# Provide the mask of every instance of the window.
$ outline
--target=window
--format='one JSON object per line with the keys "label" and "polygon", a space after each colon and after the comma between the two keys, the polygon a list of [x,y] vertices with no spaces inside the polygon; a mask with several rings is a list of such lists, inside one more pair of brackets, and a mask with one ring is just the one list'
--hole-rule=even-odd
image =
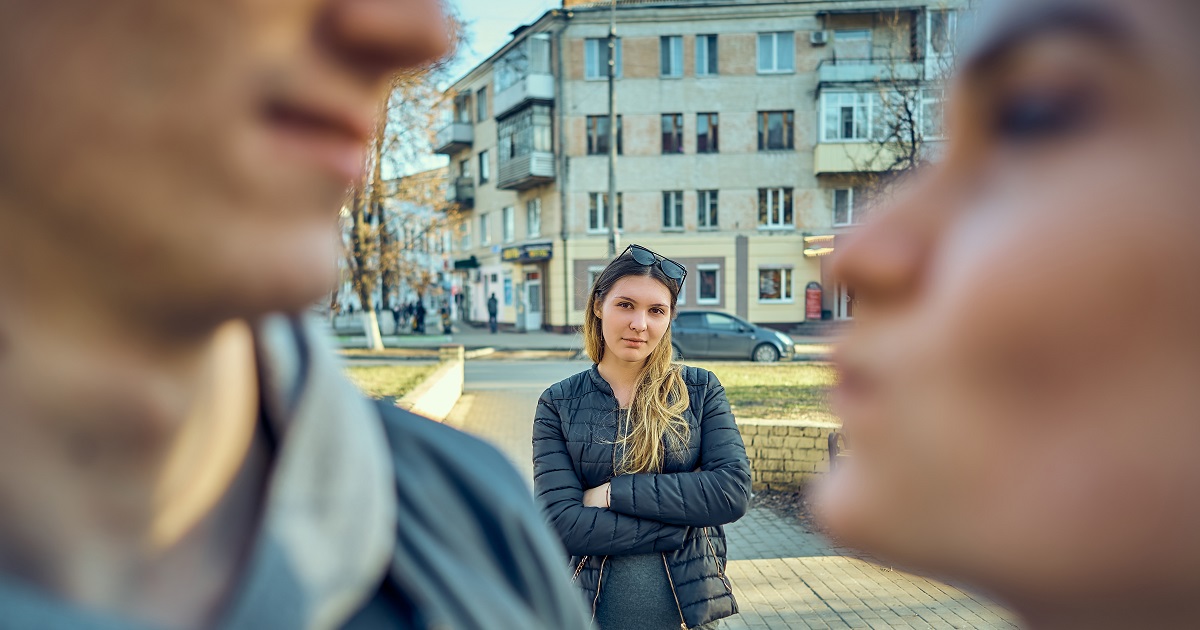
{"label": "window", "polygon": [[880,101],[880,94],[871,92],[824,92],[822,96],[822,142],[881,139],[887,135],[882,127],[884,117]]}
{"label": "window", "polygon": [[[600,232],[608,230],[608,224],[606,208],[608,199],[607,193],[590,193],[589,198],[589,231]],[[617,193],[617,229],[623,229],[623,193]]]}
{"label": "window", "polygon": [[935,56],[946,57],[951,55],[957,34],[958,16],[954,11],[944,10],[930,10],[927,14],[927,56]]}
{"label": "window", "polygon": [[[609,133],[608,116],[587,116],[587,130],[588,140],[587,151],[588,155],[607,155],[609,151]],[[623,153],[622,116],[618,114],[616,131],[617,141],[617,151],[619,155]]]}
{"label": "window", "polygon": [[453,121],[460,123],[470,123],[470,100],[471,96],[469,90],[468,92],[456,95],[453,104]]}
{"label": "window", "polygon": [[775,302],[788,303],[793,301],[792,278],[794,271],[790,268],[759,268],[759,302]]}
{"label": "window", "polygon": [[944,113],[944,91],[940,89],[922,89],[921,94],[921,105],[919,113],[920,117],[922,134],[925,140],[942,138],[944,130],[942,125]]}
{"label": "window", "polygon": [[863,189],[859,188],[848,188],[833,190],[833,225],[838,226],[852,225],[864,222],[867,215],[867,205]]}
{"label": "window", "polygon": [[719,150],[719,117],[717,113],[698,113],[697,118],[697,153],[717,153]]}
{"label": "window", "polygon": [[499,162],[502,166],[514,158],[524,157],[536,152],[548,153],[552,151],[552,112],[550,106],[538,104],[527,108],[516,115],[500,121],[497,126]]}
{"label": "window", "polygon": [[479,238],[481,247],[482,246],[490,245],[491,241],[489,226],[489,214],[481,214],[479,218],[479,230],[480,234]]}
{"label": "window", "polygon": [[719,280],[720,266],[713,264],[703,264],[697,266],[698,286],[697,304],[719,304]]}
{"label": "window", "polygon": [[527,215],[527,237],[532,238],[541,236],[541,224],[542,210],[540,197],[528,200],[526,205]]}
{"label": "window", "polygon": [[472,248],[472,243],[469,223],[465,221],[459,225],[460,235],[460,250],[465,252]]}
{"label": "window", "polygon": [[759,224],[761,228],[778,229],[794,229],[793,212],[793,188],[781,188],[759,189]]}
{"label": "window", "polygon": [[685,328],[692,329],[703,328],[703,313],[684,313],[677,316],[671,328]]}
{"label": "window", "polygon": [[660,39],[660,73],[662,77],[671,78],[682,77],[683,55],[683,44],[681,36],[662,36]]}
{"label": "window", "polygon": [[477,121],[481,122],[487,119],[488,115],[488,105],[487,88],[485,87],[481,87],[476,94]]}
{"label": "window", "polygon": [[663,212],[662,226],[664,230],[684,230],[683,215],[683,196],[682,191],[665,191],[662,195]]}
{"label": "window", "polygon": [[758,112],[758,151],[777,150],[794,150],[794,111],[776,111],[774,112]]}
{"label": "window", "polygon": [[704,313],[704,317],[705,327],[711,330],[715,330],[733,332],[738,332],[741,327],[738,321],[727,315],[716,313]]}
{"label": "window", "polygon": [[594,287],[596,281],[604,270],[606,266],[590,266],[588,269],[588,282],[587,289],[589,293],[593,286]]}
{"label": "window", "polygon": [[503,240],[506,244],[515,241],[515,208],[511,206],[507,206],[502,209],[502,220]]}
{"label": "window", "polygon": [[793,32],[758,33],[758,48],[757,71],[761,73],[789,73],[794,72],[794,63],[795,57]]}
{"label": "window", "polygon": [[696,76],[714,76],[718,74],[718,52],[717,35],[713,34],[696,36]]}
{"label": "window", "polygon": [[[608,75],[608,65],[609,58],[607,38],[590,38],[585,40],[585,79],[590,80],[606,79]],[[614,76],[619,79],[622,75],[622,42],[620,37],[615,40],[615,59]]]}
{"label": "window", "polygon": [[702,190],[698,192],[698,227],[701,229],[716,229],[718,226],[718,190]]}
{"label": "window", "polygon": [[868,29],[845,29],[834,31],[834,42],[859,42],[871,40],[871,31]]}
{"label": "window", "polygon": [[683,114],[663,114],[661,118],[662,130],[661,134],[662,138],[662,154],[676,154],[683,153]]}
{"label": "window", "polygon": [[459,178],[467,179],[471,178],[471,162],[469,158],[466,158],[459,161]]}
{"label": "window", "polygon": [[479,184],[487,183],[490,179],[490,167],[489,152],[485,150],[479,153]]}

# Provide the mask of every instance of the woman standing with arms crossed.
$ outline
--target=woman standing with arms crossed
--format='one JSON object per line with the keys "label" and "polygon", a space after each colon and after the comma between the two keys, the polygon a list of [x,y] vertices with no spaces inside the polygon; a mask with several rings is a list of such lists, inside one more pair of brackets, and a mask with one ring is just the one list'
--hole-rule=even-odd
{"label": "woman standing with arms crossed", "polygon": [[722,526],[743,516],[750,496],[750,469],[744,447],[722,386],[710,371],[671,363],[670,326],[686,271],[680,264],[633,244],[605,268],[588,294],[583,331],[586,350],[594,362],[592,368],[549,387],[539,400],[534,423],[535,492],[549,522],[558,531],[572,557],[574,580],[581,586],[601,629],[639,628],[644,630],[717,627],[718,620],[738,612],[726,569],[726,546]]}

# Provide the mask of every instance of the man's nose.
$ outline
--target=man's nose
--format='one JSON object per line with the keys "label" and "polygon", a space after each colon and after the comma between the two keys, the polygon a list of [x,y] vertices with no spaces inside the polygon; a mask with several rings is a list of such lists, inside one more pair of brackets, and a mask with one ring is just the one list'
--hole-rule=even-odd
{"label": "man's nose", "polygon": [[441,0],[330,0],[327,7],[326,32],[332,46],[351,63],[369,73],[387,75],[403,69],[420,67],[434,62],[450,53],[452,26]]}

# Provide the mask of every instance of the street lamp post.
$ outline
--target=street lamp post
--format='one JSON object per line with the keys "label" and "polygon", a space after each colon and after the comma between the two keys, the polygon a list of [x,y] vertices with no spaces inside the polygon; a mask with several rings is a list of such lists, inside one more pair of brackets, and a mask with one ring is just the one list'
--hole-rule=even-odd
{"label": "street lamp post", "polygon": [[617,129],[615,83],[616,31],[616,0],[611,0],[610,11],[610,28],[608,38],[608,116],[609,145],[608,174],[608,194],[605,206],[605,212],[608,222],[608,254],[610,258],[615,257],[619,244],[616,181],[617,139]]}

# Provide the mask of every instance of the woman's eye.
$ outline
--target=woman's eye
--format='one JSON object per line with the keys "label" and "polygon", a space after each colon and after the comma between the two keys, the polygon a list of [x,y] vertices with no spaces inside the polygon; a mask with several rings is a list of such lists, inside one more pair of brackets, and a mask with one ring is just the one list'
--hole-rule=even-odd
{"label": "woman's eye", "polygon": [[1018,94],[1003,101],[996,112],[993,124],[995,136],[1004,141],[1018,143],[1028,143],[1053,139],[1073,134],[1090,123],[1094,107],[1094,98],[1082,91],[1047,91]]}
{"label": "woman's eye", "polygon": [[657,315],[661,315],[664,314],[664,310],[657,308],[653,309],[652,308],[652,312]]}

